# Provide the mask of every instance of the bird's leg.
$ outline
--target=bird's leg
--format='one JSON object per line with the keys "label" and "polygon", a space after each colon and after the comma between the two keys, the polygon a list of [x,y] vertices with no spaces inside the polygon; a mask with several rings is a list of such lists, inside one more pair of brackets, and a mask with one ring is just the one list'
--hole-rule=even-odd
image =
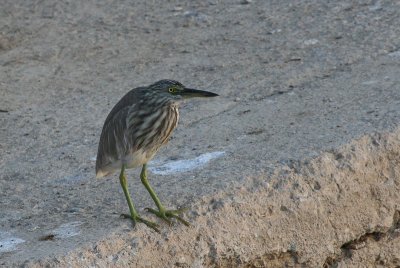
{"label": "bird's leg", "polygon": [[130,213],[130,215],[126,215],[124,214],[122,215],[129,218],[133,221],[134,227],[136,224],[136,222],[141,222],[145,224],[149,227],[153,229],[157,232],[159,233],[158,225],[141,217],[140,217],[135,208],[130,196],[127,185],[127,180],[125,174],[125,165],[123,165],[121,169],[120,177],[119,177],[121,185],[127,201],[129,207]]}
{"label": "bird's leg", "polygon": [[140,175],[141,180],[143,184],[151,196],[155,203],[158,209],[158,211],[154,209],[150,208],[146,208],[147,211],[152,213],[166,221],[169,225],[170,224],[172,223],[170,219],[170,218],[174,218],[176,219],[185,225],[188,226],[191,224],[177,215],[185,211],[187,209],[170,210],[166,210],[160,201],[158,197],[150,185],[147,178],[147,166],[148,165],[144,164]]}

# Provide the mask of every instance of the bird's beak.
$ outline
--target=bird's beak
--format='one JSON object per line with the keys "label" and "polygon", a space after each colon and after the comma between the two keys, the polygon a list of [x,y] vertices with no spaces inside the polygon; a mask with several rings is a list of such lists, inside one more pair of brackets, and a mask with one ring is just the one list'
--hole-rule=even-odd
{"label": "bird's beak", "polygon": [[186,88],[181,92],[182,97],[186,98],[201,97],[213,97],[218,96],[220,95],[210,92],[201,90]]}

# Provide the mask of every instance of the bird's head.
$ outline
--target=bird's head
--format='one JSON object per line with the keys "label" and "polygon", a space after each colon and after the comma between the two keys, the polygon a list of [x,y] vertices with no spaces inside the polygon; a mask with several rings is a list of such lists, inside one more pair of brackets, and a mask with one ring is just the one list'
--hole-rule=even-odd
{"label": "bird's head", "polygon": [[179,82],[178,81],[170,80],[164,79],[166,80],[161,80],[149,86],[150,89],[157,91],[157,92],[174,99],[184,99],[196,97],[214,97],[219,95],[217,94],[206,91],[188,88],[184,86]]}

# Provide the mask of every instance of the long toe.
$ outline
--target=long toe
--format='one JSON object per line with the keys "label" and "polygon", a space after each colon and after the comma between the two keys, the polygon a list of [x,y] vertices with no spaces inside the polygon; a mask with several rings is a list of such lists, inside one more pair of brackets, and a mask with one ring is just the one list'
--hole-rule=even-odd
{"label": "long toe", "polygon": [[121,214],[120,213],[120,217],[126,219],[132,219],[132,216],[128,214],[123,214],[125,213]]}
{"label": "long toe", "polygon": [[167,222],[169,225],[173,225],[172,224],[171,218],[175,218],[186,226],[190,226],[190,223],[185,220],[179,216],[177,215],[181,213],[182,213],[188,209],[186,208],[175,210],[161,210],[161,211],[150,208],[146,208],[145,210],[153,214]]}
{"label": "long toe", "polygon": [[165,213],[167,217],[175,218],[176,219],[186,226],[190,226],[190,223],[179,216],[178,217],[177,213],[172,210],[173,211],[166,211],[166,213]]}
{"label": "long toe", "polygon": [[153,222],[147,220],[140,217],[138,217],[137,220],[139,222],[141,222],[148,226],[148,227],[153,229],[154,230],[158,233],[160,233],[159,226],[159,225]]}
{"label": "long toe", "polygon": [[120,217],[127,219],[131,219],[132,221],[133,227],[135,227],[137,222],[144,223],[144,224],[158,233],[160,233],[159,226],[159,225],[153,222],[147,220],[139,216],[132,216],[128,214],[121,214]]}
{"label": "long toe", "polygon": [[148,212],[149,212],[155,215],[165,221],[168,225],[172,225],[172,221],[170,220],[166,214],[166,211],[160,211],[150,208],[149,208],[144,209]]}

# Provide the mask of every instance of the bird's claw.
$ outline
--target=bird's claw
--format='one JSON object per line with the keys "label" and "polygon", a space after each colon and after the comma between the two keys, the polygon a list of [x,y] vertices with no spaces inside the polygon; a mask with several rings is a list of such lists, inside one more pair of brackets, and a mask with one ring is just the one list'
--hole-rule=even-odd
{"label": "bird's claw", "polygon": [[179,216],[178,215],[188,210],[188,208],[184,208],[175,210],[167,210],[161,209],[163,210],[157,210],[150,208],[145,208],[146,211],[152,213],[162,219],[170,225],[172,225],[172,222],[170,218],[174,218],[176,219],[186,226],[190,226],[190,223]]}
{"label": "bird's claw", "polygon": [[131,219],[134,227],[135,227],[137,222],[139,222],[144,223],[144,224],[158,233],[160,233],[159,226],[159,225],[153,222],[147,220],[139,216],[134,216],[127,214],[122,214],[120,215],[122,218]]}

